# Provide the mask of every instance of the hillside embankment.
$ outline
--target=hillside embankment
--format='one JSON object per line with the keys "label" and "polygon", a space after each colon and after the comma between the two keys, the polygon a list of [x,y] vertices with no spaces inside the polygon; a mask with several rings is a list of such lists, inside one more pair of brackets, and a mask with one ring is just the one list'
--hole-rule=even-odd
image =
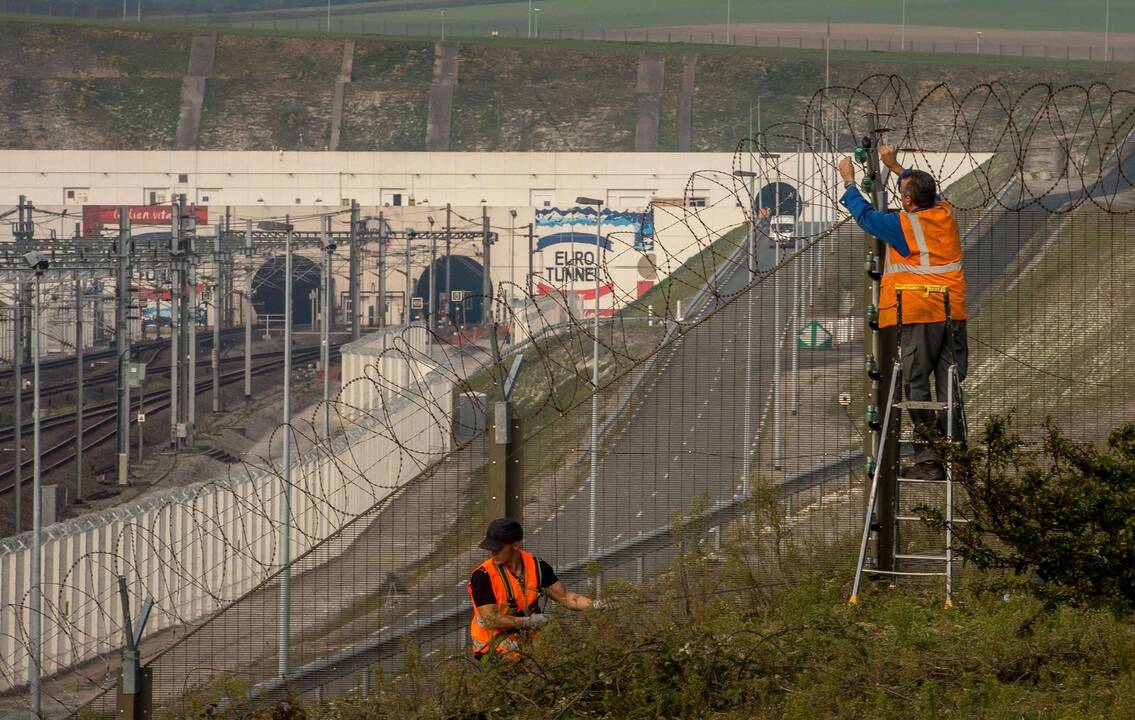
{"label": "hillside embankment", "polygon": [[[235,32],[218,33],[210,64],[190,60],[195,39],[212,31],[140,29],[114,25],[30,22],[10,18],[0,23],[0,97],[8,120],[0,128],[0,148],[171,149],[176,146],[213,150],[425,150],[428,142],[458,151],[730,151],[749,130],[751,110],[760,97],[763,127],[801,120],[812,97],[826,82],[822,52],[692,45],[458,39],[445,44],[431,40]],[[1058,86],[1104,82],[1115,88],[1135,86],[1135,68],[1130,65],[948,55],[842,52],[831,55],[830,84],[852,86],[873,75],[898,75],[917,96],[943,81],[960,90],[995,81],[1017,93],[1040,81]],[[194,138],[178,138],[179,120],[189,107],[200,114]],[[942,102],[942,125],[953,125],[953,108]],[[449,119],[447,137],[438,137],[442,119]],[[204,82],[203,102],[191,102]],[[332,117],[342,118],[333,134]]]}

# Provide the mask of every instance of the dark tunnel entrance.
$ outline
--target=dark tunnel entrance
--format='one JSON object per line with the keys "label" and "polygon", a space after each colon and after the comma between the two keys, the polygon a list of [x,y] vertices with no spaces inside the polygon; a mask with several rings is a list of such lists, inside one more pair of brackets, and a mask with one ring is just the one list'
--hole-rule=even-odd
{"label": "dark tunnel entrance", "polygon": [[[473,258],[466,256],[452,256],[450,272],[453,289],[465,293],[462,302],[452,302],[450,311],[442,304],[440,308],[442,314],[439,318],[439,328],[446,324],[445,317],[451,312],[450,322],[457,327],[476,325],[481,322],[484,308],[484,273],[483,266]],[[425,318],[430,310],[432,300],[429,296],[430,268],[426,268],[419,277],[414,287],[414,296],[425,298],[423,311],[419,314],[415,311],[416,316]],[[433,267],[437,273],[435,289],[439,296],[449,291],[446,281],[446,256],[437,259]]]}
{"label": "dark tunnel entrance", "polygon": [[[285,273],[286,261],[283,256],[276,256],[269,259],[255,274],[252,285],[252,302],[257,315],[283,316],[285,312]],[[310,325],[312,321],[312,309],[311,292],[319,289],[320,267],[309,259],[299,256],[293,256],[293,287],[292,308],[294,325]]]}
{"label": "dark tunnel entrance", "polygon": [[773,182],[763,187],[757,195],[756,204],[756,209],[759,214],[763,211],[764,216],[789,216],[798,217],[802,214],[803,206],[797,189],[788,183],[782,182]]}

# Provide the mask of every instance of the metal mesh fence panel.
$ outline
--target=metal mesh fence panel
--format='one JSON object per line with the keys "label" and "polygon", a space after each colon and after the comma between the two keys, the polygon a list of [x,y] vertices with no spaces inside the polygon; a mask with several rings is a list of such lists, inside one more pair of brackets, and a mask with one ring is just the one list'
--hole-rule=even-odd
{"label": "metal mesh fence panel", "polygon": [[[858,88],[832,88],[806,122],[784,123],[740,144],[733,168],[698,174],[689,187],[725,186],[739,221],[717,228],[697,206],[671,211],[687,247],[667,247],[662,227],[649,262],[668,263],[661,281],[639,294],[618,295],[617,272],[648,255],[635,231],[602,229],[603,210],[575,209],[573,223],[592,217],[595,253],[578,285],[538,291],[501,282],[479,300],[491,309],[482,332],[465,347],[423,346],[419,324],[385,344],[357,382],[368,388],[365,403],[349,382],[335,405],[335,434],[323,439],[315,422],[291,426],[303,453],[292,477],[293,558],[285,576],[278,567],[279,507],[285,477],[277,461],[264,463],[258,493],[179,497],[103,548],[76,553],[101,553],[143,591],[161,590],[165,625],[145,642],[156,707],[178,717],[280,697],[288,688],[313,698],[366,691],[374,671],[398,672],[407,635],[427,660],[467,652],[470,604],[465,582],[486,554],[476,546],[488,522],[507,506],[495,481],[502,463],[521,466],[520,508],[529,549],[552,564],[564,582],[579,590],[666,572],[678,531],[691,526],[709,554],[736,537],[753,548],[755,566],[772,566],[768,553],[791,553],[791,575],[850,574],[864,519],[866,469],[879,402],[865,390],[872,343],[872,263],[863,234],[841,209],[834,165],[863,138],[866,113],[892,118],[884,140],[905,146],[908,161],[955,180],[942,191],[956,206],[968,288],[966,408],[972,438],[989,417],[1010,413],[1028,436],[1049,420],[1078,440],[1095,443],[1133,415],[1131,352],[1135,258],[1129,175],[1130,97],[1082,89],[1045,89],[1012,98],[990,87],[956,94],[937,87],[918,97],[895,78],[877,78]],[[47,685],[60,708],[72,709],[112,683],[117,649],[108,642],[84,665],[60,669]],[[517,357],[525,359],[510,399],[518,440],[499,456],[493,406]],[[81,601],[108,628],[119,628],[110,587],[96,587]],[[916,527],[898,532],[899,551],[926,551],[934,538]],[[931,491],[902,495],[898,513],[941,500]],[[85,706],[99,716],[114,714],[114,692],[105,692]],[[174,532],[159,531],[174,506],[194,509]],[[951,108],[953,128],[921,119],[933,108]],[[178,539],[171,548],[153,545],[162,536]]]}

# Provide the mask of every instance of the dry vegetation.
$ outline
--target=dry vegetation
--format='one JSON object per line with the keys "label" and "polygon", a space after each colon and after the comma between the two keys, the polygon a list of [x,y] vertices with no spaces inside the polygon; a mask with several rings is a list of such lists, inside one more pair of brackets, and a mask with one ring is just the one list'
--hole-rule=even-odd
{"label": "dry vegetation", "polygon": [[[786,121],[798,122],[809,99],[824,83],[824,59],[818,52],[693,45],[639,45],[563,42],[534,44],[503,40],[463,42],[453,112],[452,148],[456,150],[630,150],[634,147],[637,59],[645,51],[664,56],[666,67],[660,113],[659,150],[677,150],[678,99],[685,56],[696,56],[693,150],[729,152],[748,131],[749,104],[760,94],[765,128]],[[0,66],[5,68],[0,97],[15,119],[0,130],[0,147],[58,147],[62,137],[69,146],[89,148],[159,148],[172,146],[181,77],[188,67],[190,31],[129,30],[77,24],[34,24],[8,20],[0,24]],[[215,74],[203,108],[202,149],[322,148],[328,142],[332,95],[342,56],[343,38],[224,31],[218,37]],[[433,76],[433,41],[356,38],[354,84],[347,92],[341,148],[357,150],[421,150],[425,144],[426,95]],[[1130,65],[906,53],[900,62],[884,53],[833,53],[831,84],[851,86],[872,75],[901,75],[917,95],[942,80],[961,90],[996,80],[1018,93],[1039,80],[1057,86],[1102,81],[1114,87],[1132,86],[1135,72]],[[927,127],[952,127],[952,106],[943,99],[926,103]],[[945,141],[930,130],[921,144],[929,150]],[[993,134],[977,134],[992,143]]]}

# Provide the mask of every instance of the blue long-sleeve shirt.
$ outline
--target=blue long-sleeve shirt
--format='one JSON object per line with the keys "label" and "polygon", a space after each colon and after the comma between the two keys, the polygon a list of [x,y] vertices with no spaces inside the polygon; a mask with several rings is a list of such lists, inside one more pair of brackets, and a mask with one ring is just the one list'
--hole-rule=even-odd
{"label": "blue long-sleeve shirt", "polygon": [[860,191],[858,187],[847,188],[840,202],[851,214],[856,223],[866,232],[878,238],[896,250],[902,257],[910,256],[910,250],[903,231],[898,213],[886,213],[876,210]]}

